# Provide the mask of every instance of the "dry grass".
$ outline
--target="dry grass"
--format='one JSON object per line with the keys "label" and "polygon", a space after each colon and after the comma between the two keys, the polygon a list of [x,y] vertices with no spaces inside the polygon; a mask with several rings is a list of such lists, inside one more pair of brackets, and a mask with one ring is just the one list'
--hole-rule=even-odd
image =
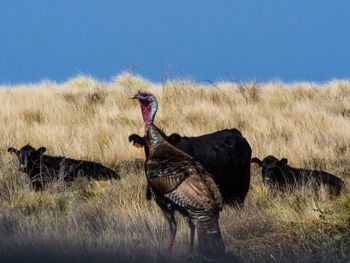
{"label": "dry grass", "polygon": [[[34,85],[0,88],[0,221],[0,258],[10,254],[12,258],[27,256],[39,261],[51,258],[76,261],[157,261],[166,260],[167,225],[154,202],[147,202],[144,195],[143,152],[129,144],[127,138],[130,133],[143,131],[142,120],[138,104],[128,99],[139,89],[151,90],[159,99],[160,108],[155,122],[168,133],[176,132],[195,136],[221,129],[235,127],[241,130],[252,146],[254,156],[261,158],[269,154],[288,158],[291,166],[324,169],[341,177],[350,186],[350,81],[334,81],[321,85],[310,83],[299,83],[287,85],[282,83],[215,83],[218,88],[189,81],[174,81],[160,85],[151,83],[139,77],[125,73],[118,76],[110,83],[101,83],[93,79],[81,76],[61,84],[45,82]],[[350,212],[349,189],[338,198],[331,198],[324,189],[316,195],[309,189],[302,189],[295,193],[273,193],[262,184],[258,170],[252,169],[252,185],[243,211],[225,207],[220,222],[228,250],[246,262],[288,262],[301,261],[348,262],[350,255]],[[122,178],[119,182],[90,182],[79,180],[70,186],[53,183],[45,191],[38,193],[33,192],[25,175],[17,171],[17,161],[7,154],[6,150],[9,146],[20,147],[28,143],[36,147],[45,146],[50,154],[98,161],[117,169]],[[176,261],[182,262],[186,257],[188,241],[188,230],[185,222],[181,219],[175,247]]]}

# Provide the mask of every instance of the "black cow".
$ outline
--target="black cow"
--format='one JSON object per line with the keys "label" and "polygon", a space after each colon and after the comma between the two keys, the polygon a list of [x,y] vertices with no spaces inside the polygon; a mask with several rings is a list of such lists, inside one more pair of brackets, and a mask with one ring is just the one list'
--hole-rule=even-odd
{"label": "black cow", "polygon": [[331,194],[338,195],[344,189],[345,185],[343,181],[336,176],[329,173],[323,171],[302,169],[290,167],[286,158],[279,159],[271,155],[266,157],[262,161],[256,157],[252,158],[251,162],[256,164],[260,167],[262,167],[262,176],[263,182],[272,187],[280,189],[292,188],[295,186],[308,185],[315,189],[319,189],[322,184],[327,186],[329,189]]}
{"label": "black cow", "polygon": [[[181,136],[175,133],[169,136],[163,134],[169,143],[180,149],[198,160],[208,171],[212,176],[219,188],[225,203],[235,202],[240,205],[243,205],[246,196],[249,188],[250,180],[250,169],[251,147],[247,141],[237,129],[227,129],[196,137],[191,137]],[[138,135],[133,134],[129,136],[129,141],[138,147],[144,147],[146,158],[148,158],[148,149],[144,139]],[[150,191],[148,187],[147,192],[147,198],[150,199]]]}
{"label": "black cow", "polygon": [[112,170],[99,163],[89,161],[69,159],[69,158],[44,155],[46,148],[41,146],[38,150],[29,145],[26,145],[19,150],[12,147],[8,148],[8,152],[18,157],[19,163],[19,170],[27,174],[31,181],[33,188],[37,191],[42,189],[44,184],[49,180],[62,178],[66,182],[71,182],[76,178],[81,176],[90,179],[100,180],[113,179],[119,179],[119,176]]}

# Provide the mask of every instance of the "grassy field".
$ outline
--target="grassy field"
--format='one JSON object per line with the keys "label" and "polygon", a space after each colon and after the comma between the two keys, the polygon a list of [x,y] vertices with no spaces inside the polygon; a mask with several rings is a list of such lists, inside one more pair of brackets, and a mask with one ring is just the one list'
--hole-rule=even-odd
{"label": "grassy field", "polygon": [[[0,261],[25,259],[40,262],[49,259],[57,262],[66,261],[118,262],[125,261],[155,262],[167,260],[166,243],[168,236],[168,227],[160,211],[154,203],[145,200],[145,176],[143,170],[144,151],[131,146],[127,138],[130,133],[143,133],[143,124],[138,102],[128,99],[140,89],[152,91],[159,99],[159,109],[155,123],[168,134],[177,132],[182,135],[193,136],[233,127],[239,129],[249,142],[253,150],[253,155],[262,158],[269,154],[288,158],[291,166],[322,169],[341,177],[350,188],[350,81],[334,81],[324,84],[304,83],[286,84],[278,82],[268,83],[241,83],[219,82],[213,85],[181,80],[157,84],[151,83],[137,76],[124,73],[107,83],[101,83],[90,78],[81,76],[60,84],[44,82],[31,85],[1,86],[0,92]],[[221,215],[220,222],[227,250],[244,262],[350,262],[350,189],[337,198],[330,197],[324,189],[317,194],[306,188],[293,193],[273,193],[261,183],[260,170],[252,167],[252,181],[244,209],[238,210],[226,206]],[[102,182],[91,182],[81,179],[68,186],[58,182],[51,183],[44,192],[31,191],[26,175],[18,171],[18,161],[7,153],[8,146],[19,148],[28,143],[35,147],[45,146],[49,155],[60,155],[97,161],[116,169],[122,178],[120,181]],[[179,216],[180,223],[176,240],[173,262],[182,262],[187,258],[188,238],[188,229],[185,221]]]}

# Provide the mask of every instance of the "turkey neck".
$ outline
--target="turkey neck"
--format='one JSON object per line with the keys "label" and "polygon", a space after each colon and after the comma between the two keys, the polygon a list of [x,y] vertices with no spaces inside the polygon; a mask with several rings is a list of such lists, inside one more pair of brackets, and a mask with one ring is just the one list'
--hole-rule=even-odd
{"label": "turkey neck", "polygon": [[154,157],[164,149],[162,148],[166,148],[167,143],[160,133],[158,128],[152,123],[149,127],[149,128],[145,137],[149,148],[149,155],[150,157]]}
{"label": "turkey neck", "polygon": [[156,100],[150,102],[148,101],[140,101],[140,103],[142,115],[144,122],[145,127],[144,128],[145,136],[147,136],[147,133],[151,125],[152,123],[153,125],[154,118],[156,114],[158,108],[158,104]]}
{"label": "turkey neck", "polygon": [[160,132],[159,128],[153,123],[158,107],[158,103],[155,100],[150,102],[146,102],[140,101],[142,114],[144,122],[145,128],[144,126],[146,140],[149,150],[149,157],[153,157],[164,150],[163,148],[167,148],[167,142],[163,137]]}

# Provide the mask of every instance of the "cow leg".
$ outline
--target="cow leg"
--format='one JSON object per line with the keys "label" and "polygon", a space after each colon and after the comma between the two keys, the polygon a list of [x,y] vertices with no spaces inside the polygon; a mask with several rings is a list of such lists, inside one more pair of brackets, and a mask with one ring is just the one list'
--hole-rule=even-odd
{"label": "cow leg", "polygon": [[147,200],[151,200],[152,196],[151,188],[150,187],[148,183],[147,182],[146,191],[146,198]]}
{"label": "cow leg", "polygon": [[37,192],[37,191],[41,191],[43,188],[41,182],[37,181],[33,181],[32,184],[33,189]]}
{"label": "cow leg", "polygon": [[170,235],[168,243],[168,253],[169,257],[171,257],[173,246],[176,234],[177,229],[177,225],[174,214],[174,210],[162,209],[164,215],[169,224],[170,230]]}

